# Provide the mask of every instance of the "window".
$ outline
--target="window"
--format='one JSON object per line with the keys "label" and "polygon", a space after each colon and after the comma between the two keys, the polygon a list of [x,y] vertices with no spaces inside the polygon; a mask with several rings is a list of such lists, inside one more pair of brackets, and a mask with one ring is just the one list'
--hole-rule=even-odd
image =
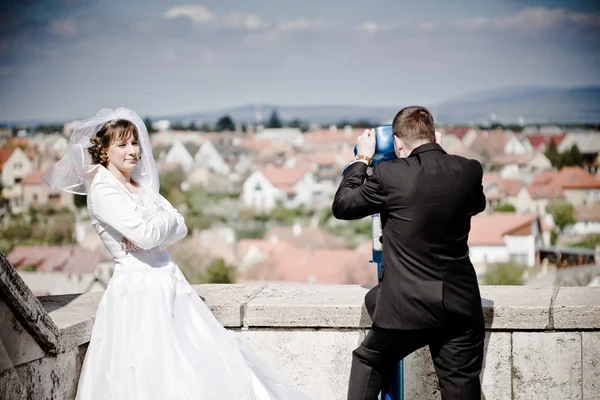
{"label": "window", "polygon": [[256,191],[261,191],[262,189],[261,184],[260,186],[260,182],[257,182],[257,183],[254,189]]}
{"label": "window", "polygon": [[51,194],[47,197],[49,198],[49,203],[53,205],[60,205],[60,194]]}
{"label": "window", "polygon": [[38,194],[34,193],[33,196],[33,205],[38,205]]}

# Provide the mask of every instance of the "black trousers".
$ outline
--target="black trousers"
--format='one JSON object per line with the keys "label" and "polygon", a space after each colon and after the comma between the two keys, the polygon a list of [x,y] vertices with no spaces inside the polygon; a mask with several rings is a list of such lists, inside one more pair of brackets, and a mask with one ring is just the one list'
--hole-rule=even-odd
{"label": "black trousers", "polygon": [[480,374],[482,369],[484,346],[484,323],[482,318],[470,319],[454,317],[448,320],[448,328],[425,330],[389,330],[373,326],[362,343],[353,353],[347,400],[376,400],[397,363],[413,352],[424,346],[429,346],[441,390],[442,400],[481,400]]}

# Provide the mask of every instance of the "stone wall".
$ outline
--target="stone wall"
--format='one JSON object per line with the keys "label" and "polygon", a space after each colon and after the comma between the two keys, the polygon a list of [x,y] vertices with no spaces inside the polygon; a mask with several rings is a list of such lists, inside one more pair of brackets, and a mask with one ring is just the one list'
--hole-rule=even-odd
{"label": "stone wall", "polygon": [[[497,287],[481,286],[486,319],[485,367],[481,378],[485,400],[538,399],[600,399],[600,288],[590,287]],[[290,384],[315,399],[345,399],[352,350],[358,346],[370,324],[369,318],[363,306],[363,298],[368,289],[358,286],[322,285],[198,285],[195,289],[223,325],[238,332],[247,343],[287,378]],[[33,344],[31,335],[14,323],[7,331],[3,320],[2,342],[18,349],[4,350],[4,361],[0,377],[0,399],[73,399],[79,370],[90,334],[94,316],[101,294],[88,293],[81,295],[40,297],[40,303],[48,312],[57,329],[56,350],[29,351],[30,357],[15,358],[16,353],[26,353]],[[405,359],[405,399],[410,400],[440,399],[437,382],[428,350],[423,348]],[[0,316],[17,321],[10,305],[0,307]],[[6,358],[13,361],[7,368]]]}

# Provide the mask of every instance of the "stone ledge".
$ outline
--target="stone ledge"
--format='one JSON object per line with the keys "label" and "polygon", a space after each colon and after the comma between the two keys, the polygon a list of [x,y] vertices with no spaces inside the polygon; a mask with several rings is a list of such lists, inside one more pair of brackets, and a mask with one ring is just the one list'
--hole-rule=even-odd
{"label": "stone ledge", "polygon": [[314,285],[292,284],[272,284],[267,286],[246,305],[245,317],[243,323],[247,327],[306,327],[317,328],[321,327],[336,328],[346,328],[369,327],[371,323],[368,315],[363,305],[368,288],[354,285]]}
{"label": "stone ledge", "polygon": [[57,352],[57,340],[59,332],[58,328],[17,272],[6,258],[2,252],[0,252],[0,297],[12,311],[21,324],[29,333],[44,351],[53,352]]}
{"label": "stone ledge", "polygon": [[507,286],[480,286],[483,307],[486,319],[486,328],[493,330],[543,330],[551,327],[550,314],[551,303],[555,288],[549,287]]}
{"label": "stone ledge", "polygon": [[[370,327],[370,320],[363,304],[365,295],[369,288],[353,285],[253,284],[219,285],[194,285],[195,292],[203,299],[220,323],[229,328],[271,328],[275,329],[302,328],[362,329]],[[481,291],[487,329],[503,331],[596,330],[600,329],[600,288],[571,288],[500,286],[482,286]],[[48,296],[39,298],[39,303],[49,314],[45,314],[57,331],[56,348],[61,351],[86,343],[89,339],[97,307],[103,293],[86,293],[79,295]],[[553,296],[557,292],[554,304],[551,308]]]}
{"label": "stone ledge", "polygon": [[596,329],[600,328],[600,287],[561,287],[559,290],[553,306],[553,311],[554,329],[574,329],[578,330],[587,329]]}

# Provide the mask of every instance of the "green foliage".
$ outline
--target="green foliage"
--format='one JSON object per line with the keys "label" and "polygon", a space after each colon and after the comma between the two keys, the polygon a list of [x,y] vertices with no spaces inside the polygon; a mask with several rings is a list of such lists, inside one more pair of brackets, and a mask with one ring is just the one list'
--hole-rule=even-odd
{"label": "green foliage", "polygon": [[342,224],[326,227],[326,231],[345,240],[349,247],[355,247],[363,240],[370,238],[372,234],[372,222],[371,218],[363,218],[365,219],[348,221]]}
{"label": "green foliage", "polygon": [[558,235],[556,231],[554,230],[552,230],[550,234],[550,244],[551,246],[555,246],[557,242],[558,238]]}
{"label": "green foliage", "polygon": [[87,196],[85,195],[74,195],[74,205],[78,208],[83,208],[87,207]]}
{"label": "green foliage", "polygon": [[217,132],[227,131],[231,131],[231,132],[235,131],[235,124],[233,120],[229,115],[225,115],[218,120],[216,124],[215,129]]}
{"label": "green foliage", "polygon": [[500,203],[495,206],[494,211],[499,212],[515,212],[516,210],[515,206],[509,203]]}
{"label": "green foliage", "polygon": [[561,153],[558,152],[557,147],[553,139],[549,145],[545,152],[546,157],[550,160],[552,164],[556,169],[560,169],[565,166],[583,166],[584,159],[577,145],[573,144],[571,148]]}
{"label": "green foliage", "polygon": [[236,229],[236,237],[239,239],[263,239],[266,232],[266,228],[263,224],[258,227],[254,227],[242,228]]}
{"label": "green foliage", "polygon": [[185,173],[181,165],[176,167],[168,170],[163,171],[159,176],[160,188],[160,194],[166,198],[170,201],[169,196],[172,192],[173,189],[180,190],[182,184],[185,179]]}
{"label": "green foliage", "polygon": [[36,270],[35,266],[30,265],[26,265],[22,267],[21,266],[21,270],[25,272],[35,272]]}
{"label": "green foliage", "polygon": [[67,210],[42,209],[37,209],[30,207],[26,214],[8,217],[9,219],[0,231],[0,249],[4,254],[8,254],[16,245],[38,245],[42,244],[57,245],[64,245],[74,243],[75,216]]}
{"label": "green foliage", "polygon": [[561,154],[558,152],[556,143],[553,138],[544,153],[545,155],[550,161],[553,167],[559,169],[561,164]]}
{"label": "green foliage", "polygon": [[282,128],[283,124],[278,115],[278,114],[277,110],[273,110],[269,119],[266,125],[267,128]]}
{"label": "green foliage", "polygon": [[578,242],[569,245],[569,247],[595,249],[596,246],[600,245],[600,234],[595,233],[597,234],[589,234],[585,236]]}
{"label": "green foliage", "polygon": [[156,132],[156,131],[152,126],[152,122],[149,118],[145,118],[144,121],[143,121],[149,134]]}
{"label": "green foliage", "polygon": [[552,217],[556,227],[557,227],[561,233],[565,227],[576,222],[575,215],[575,211],[574,206],[570,203],[564,200],[553,200],[548,203],[546,210]]}
{"label": "green foliage", "polygon": [[498,263],[496,264],[492,264],[488,266],[486,272],[483,277],[483,283],[486,285],[523,285],[524,283],[523,275],[527,267],[518,265],[511,263]]}
{"label": "green foliage", "polygon": [[206,269],[204,274],[203,283],[227,284],[235,282],[235,276],[236,268],[225,263],[225,262],[221,257],[212,261]]}
{"label": "green foliage", "polygon": [[267,220],[273,220],[284,223],[292,223],[298,219],[305,218],[312,216],[312,212],[301,207],[289,209],[280,204],[279,204],[271,210],[266,219]]}

